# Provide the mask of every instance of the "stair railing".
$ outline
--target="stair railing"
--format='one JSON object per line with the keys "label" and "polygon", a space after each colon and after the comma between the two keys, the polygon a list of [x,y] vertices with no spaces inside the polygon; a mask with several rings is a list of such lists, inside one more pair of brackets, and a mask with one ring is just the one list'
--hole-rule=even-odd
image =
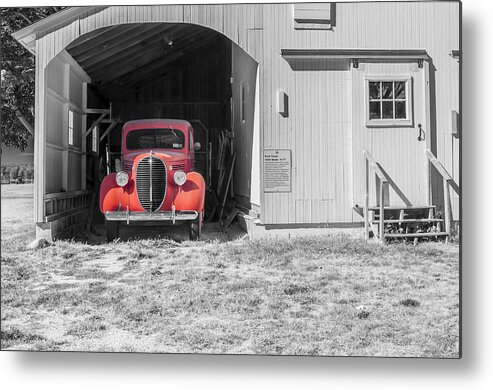
{"label": "stair railing", "polygon": [[441,175],[443,179],[444,203],[444,210],[445,230],[448,235],[450,235],[451,225],[451,208],[450,187],[452,187],[456,193],[460,196],[460,188],[445,168],[441,163],[436,157],[430,149],[425,149],[425,154],[429,161],[437,170]]}
{"label": "stair railing", "polygon": [[365,238],[369,240],[369,229],[370,225],[369,212],[369,203],[370,181],[370,175],[372,169],[379,180],[379,237],[382,242],[385,242],[384,231],[384,194],[389,191],[388,180],[378,164],[368,151],[364,150],[363,152],[365,159],[366,166],[365,195],[364,215],[365,231]]}

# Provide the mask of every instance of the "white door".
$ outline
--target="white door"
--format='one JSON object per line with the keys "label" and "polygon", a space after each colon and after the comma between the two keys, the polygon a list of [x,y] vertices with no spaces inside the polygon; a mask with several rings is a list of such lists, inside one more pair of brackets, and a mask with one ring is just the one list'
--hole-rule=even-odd
{"label": "white door", "polygon": [[[365,63],[353,71],[353,158],[355,169],[355,200],[362,202],[364,196],[365,162],[362,150],[367,150],[380,165],[387,176],[390,184],[390,196],[385,203],[392,205],[428,205],[428,184],[426,159],[424,151],[431,135],[426,119],[425,92],[424,67],[419,67],[415,61],[411,63]],[[376,204],[376,189],[373,173],[370,179],[371,186],[370,203]]]}

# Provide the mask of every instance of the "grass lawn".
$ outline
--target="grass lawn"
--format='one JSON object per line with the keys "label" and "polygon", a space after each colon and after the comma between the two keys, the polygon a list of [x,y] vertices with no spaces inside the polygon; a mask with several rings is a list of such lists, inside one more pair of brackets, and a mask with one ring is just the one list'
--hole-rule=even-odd
{"label": "grass lawn", "polygon": [[32,220],[32,198],[8,196],[17,191],[2,185],[1,326],[1,348],[21,350],[121,351],[195,353],[449,357],[459,357],[459,244],[430,243],[381,245],[327,230],[318,235],[304,238],[218,241],[180,242],[168,239],[142,239],[108,244],[73,241],[58,241],[53,245],[37,251],[28,250],[27,245],[35,236]]}

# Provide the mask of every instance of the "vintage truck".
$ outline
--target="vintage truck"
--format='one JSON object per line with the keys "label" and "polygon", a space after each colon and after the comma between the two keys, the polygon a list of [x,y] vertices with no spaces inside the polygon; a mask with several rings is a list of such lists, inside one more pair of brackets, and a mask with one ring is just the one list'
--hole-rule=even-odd
{"label": "vintage truck", "polygon": [[119,224],[164,224],[189,223],[189,237],[192,241],[200,237],[202,229],[206,182],[200,173],[194,172],[194,159],[195,151],[200,149],[200,143],[194,143],[194,130],[190,123],[184,120],[164,119],[147,119],[126,122],[122,129],[122,170],[106,175],[100,185],[100,209],[105,218],[107,240],[111,241],[119,237]]}

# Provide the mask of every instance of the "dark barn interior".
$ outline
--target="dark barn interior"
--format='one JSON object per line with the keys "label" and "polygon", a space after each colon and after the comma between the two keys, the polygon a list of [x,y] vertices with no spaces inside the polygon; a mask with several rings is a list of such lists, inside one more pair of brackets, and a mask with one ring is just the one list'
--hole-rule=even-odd
{"label": "dark barn interior", "polygon": [[[87,88],[87,128],[96,123],[99,127],[99,145],[97,153],[91,152],[91,137],[87,137],[87,187],[97,190],[100,182],[106,173],[120,169],[121,128],[126,121],[138,119],[157,118],[185,119],[191,122],[195,130],[195,138],[203,146],[196,156],[196,170],[204,175],[209,189],[217,184],[220,172],[209,168],[217,166],[216,157],[220,151],[222,134],[231,131],[232,92],[231,87],[231,63],[232,41],[213,30],[196,25],[157,23],[120,25],[97,30],[74,41],[67,49],[69,53],[91,78],[92,82]],[[110,168],[105,164],[109,160]],[[207,204],[211,201],[209,194]]]}

